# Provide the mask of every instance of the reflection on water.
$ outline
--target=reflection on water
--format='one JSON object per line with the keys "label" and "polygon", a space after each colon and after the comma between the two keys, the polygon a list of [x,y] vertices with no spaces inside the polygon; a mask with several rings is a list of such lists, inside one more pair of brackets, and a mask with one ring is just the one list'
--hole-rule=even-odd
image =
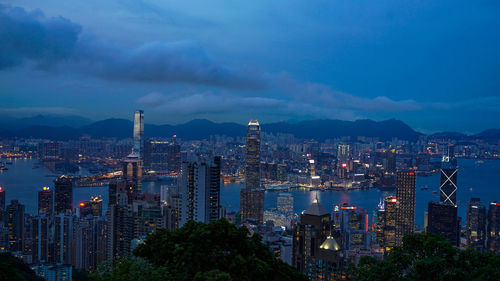
{"label": "reflection on water", "polygon": [[[499,169],[500,165],[500,160],[485,160],[483,164],[477,165],[474,160],[459,159],[458,188],[457,198],[460,202],[459,207],[459,214],[462,218],[462,222],[465,223],[466,211],[467,204],[471,197],[480,197],[484,203],[495,200],[500,200],[500,190],[498,186],[500,179]],[[41,164],[39,168],[34,169],[32,165],[38,162],[33,159],[13,159],[13,165],[8,165],[9,170],[0,171],[0,184],[6,191],[6,198],[9,203],[11,199],[19,199],[25,206],[28,213],[35,214],[37,210],[37,191],[44,186],[53,187],[54,177],[46,176],[53,174]],[[317,196],[319,201],[330,213],[334,205],[338,205],[344,202],[363,208],[370,214],[377,206],[381,198],[393,194],[389,191],[382,192],[377,189],[345,191],[309,191],[301,189],[290,190],[294,198],[294,212],[299,214],[309,206]],[[432,200],[439,200],[439,193],[433,194],[432,191],[437,191],[439,186],[439,173],[431,176],[417,178],[416,205],[416,223],[423,225],[423,214],[427,209],[428,202]],[[221,204],[225,206],[228,212],[239,210],[240,190],[243,186],[239,183],[232,183],[221,186]],[[85,200],[89,200],[91,196],[102,195],[105,209],[108,199],[108,191],[106,186],[103,187],[81,187],[73,189],[74,205]],[[143,182],[143,192],[154,193],[159,193],[161,185],[174,185],[175,183],[171,181]],[[265,192],[265,209],[276,208],[276,202],[279,192]],[[428,190],[419,189],[427,184]]]}

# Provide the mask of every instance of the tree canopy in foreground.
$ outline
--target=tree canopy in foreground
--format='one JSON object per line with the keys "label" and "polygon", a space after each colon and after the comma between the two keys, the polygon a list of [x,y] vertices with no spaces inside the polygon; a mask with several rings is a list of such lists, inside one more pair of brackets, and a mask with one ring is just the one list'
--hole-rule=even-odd
{"label": "tree canopy in foreground", "polygon": [[354,280],[363,281],[367,280],[374,281],[382,280],[386,281],[425,280],[448,280],[452,281],[471,280],[500,280],[500,256],[493,253],[482,253],[471,249],[462,251],[454,247],[446,240],[442,236],[438,236],[430,233],[422,234],[411,234],[404,237],[402,246],[396,247],[391,251],[388,257],[381,261],[378,261],[370,257],[362,257],[357,268],[353,269],[352,276]]}
{"label": "tree canopy in foreground", "polygon": [[13,256],[9,253],[0,253],[0,280],[21,281],[43,281],[44,279],[37,276],[33,270],[19,259]]}
{"label": "tree canopy in foreground", "polygon": [[266,245],[261,243],[261,238],[258,234],[250,237],[248,230],[244,227],[237,227],[223,219],[207,224],[190,221],[180,228],[174,231],[161,229],[148,236],[143,244],[139,245],[134,251],[134,257],[120,261],[113,266],[102,268],[91,276],[92,280],[131,280],[135,281],[146,280],[218,280],[222,281],[239,280],[257,280],[261,281],[272,280],[307,280],[304,276],[287,264],[276,258]]}

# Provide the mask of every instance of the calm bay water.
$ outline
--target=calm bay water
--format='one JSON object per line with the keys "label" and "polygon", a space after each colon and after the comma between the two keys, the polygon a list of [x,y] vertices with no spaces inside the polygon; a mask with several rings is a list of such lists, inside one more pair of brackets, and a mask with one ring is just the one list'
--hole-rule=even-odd
{"label": "calm bay water", "polygon": [[[458,186],[459,214],[462,218],[462,223],[465,223],[467,204],[471,197],[479,197],[485,204],[490,201],[500,200],[500,160],[485,160],[483,164],[477,164],[471,159],[459,159]],[[34,159],[15,159],[13,165],[8,165],[9,170],[0,172],[0,184],[6,191],[6,198],[8,203],[12,199],[17,199],[26,206],[27,213],[35,214],[37,209],[37,191],[44,186],[53,187],[54,176],[45,176],[53,174],[41,165],[39,169],[32,169],[33,164],[38,162]],[[344,202],[359,206],[371,213],[383,197],[392,194],[391,192],[382,192],[376,189],[368,190],[338,191],[317,191],[291,190],[294,197],[294,212],[299,213],[308,207],[317,195],[320,202],[330,213],[334,205]],[[428,201],[439,200],[439,193],[433,194],[432,191],[438,191],[439,185],[439,172],[431,176],[426,177],[418,176],[417,181],[416,208],[416,223],[422,225],[424,220],[424,213],[427,209]],[[228,211],[235,211],[239,209],[239,196],[242,184],[231,183],[221,187],[221,204],[225,205]],[[74,206],[81,201],[88,200],[92,196],[99,195],[103,197],[105,207],[108,199],[107,186],[102,187],[79,187],[73,189]],[[265,199],[265,209],[276,208],[276,200],[279,192],[266,192]],[[159,192],[160,186],[168,182],[143,182],[143,189],[148,192]],[[429,190],[420,190],[420,188],[427,185]]]}

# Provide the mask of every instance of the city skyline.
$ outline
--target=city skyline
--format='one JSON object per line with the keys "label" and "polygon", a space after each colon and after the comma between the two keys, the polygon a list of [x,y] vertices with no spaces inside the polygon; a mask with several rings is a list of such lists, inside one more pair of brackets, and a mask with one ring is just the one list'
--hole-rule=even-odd
{"label": "city skyline", "polygon": [[[497,126],[495,122],[499,112],[498,83],[493,74],[500,58],[498,54],[499,38],[495,32],[499,24],[496,19],[497,5],[480,2],[463,5],[446,1],[416,3],[412,5],[399,2],[346,4],[332,3],[240,3],[230,7],[217,2],[210,8],[198,9],[197,3],[115,2],[99,3],[97,14],[90,1],[65,5],[55,0],[42,3],[31,1],[14,1],[0,6],[0,18],[12,28],[0,32],[4,55],[0,61],[1,103],[0,114],[22,116],[41,114],[85,115],[92,111],[92,119],[125,118],[132,109],[141,108],[149,112],[148,119],[152,122],[182,123],[195,118],[206,118],[219,122],[229,119],[241,123],[253,118],[265,123],[283,120],[305,120],[323,118],[350,120],[368,118],[376,120],[399,118],[421,132],[449,131],[474,132]],[[136,36],[130,37],[128,31],[133,31]]]}

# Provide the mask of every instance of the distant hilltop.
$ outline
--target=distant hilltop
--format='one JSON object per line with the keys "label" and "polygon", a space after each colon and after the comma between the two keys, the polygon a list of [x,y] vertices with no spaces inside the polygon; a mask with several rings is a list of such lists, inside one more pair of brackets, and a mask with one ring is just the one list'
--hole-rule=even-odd
{"label": "distant hilltop", "polygon": [[[394,119],[379,121],[366,119],[353,121],[333,120],[312,120],[296,122],[282,122],[261,124],[262,132],[275,134],[280,133],[291,134],[298,138],[322,140],[348,136],[355,139],[359,136],[370,137],[377,137],[382,140],[389,140],[393,138],[414,141],[424,134],[416,131],[402,121]],[[40,138],[58,140],[76,139],[82,136],[87,135],[97,138],[128,138],[132,136],[133,121],[125,119],[110,119],[94,122],[84,119],[72,118],[66,121],[62,118],[46,117],[25,119],[0,119],[0,137]],[[197,119],[178,125],[161,125],[145,124],[145,137],[170,137],[174,134],[183,139],[191,140],[207,138],[211,135],[223,135],[233,137],[244,137],[246,130],[246,125],[231,122],[217,123],[204,119]],[[490,129],[474,135],[467,135],[459,133],[447,132],[433,134],[434,137],[464,140],[474,139],[495,140],[500,139],[500,129]]]}

